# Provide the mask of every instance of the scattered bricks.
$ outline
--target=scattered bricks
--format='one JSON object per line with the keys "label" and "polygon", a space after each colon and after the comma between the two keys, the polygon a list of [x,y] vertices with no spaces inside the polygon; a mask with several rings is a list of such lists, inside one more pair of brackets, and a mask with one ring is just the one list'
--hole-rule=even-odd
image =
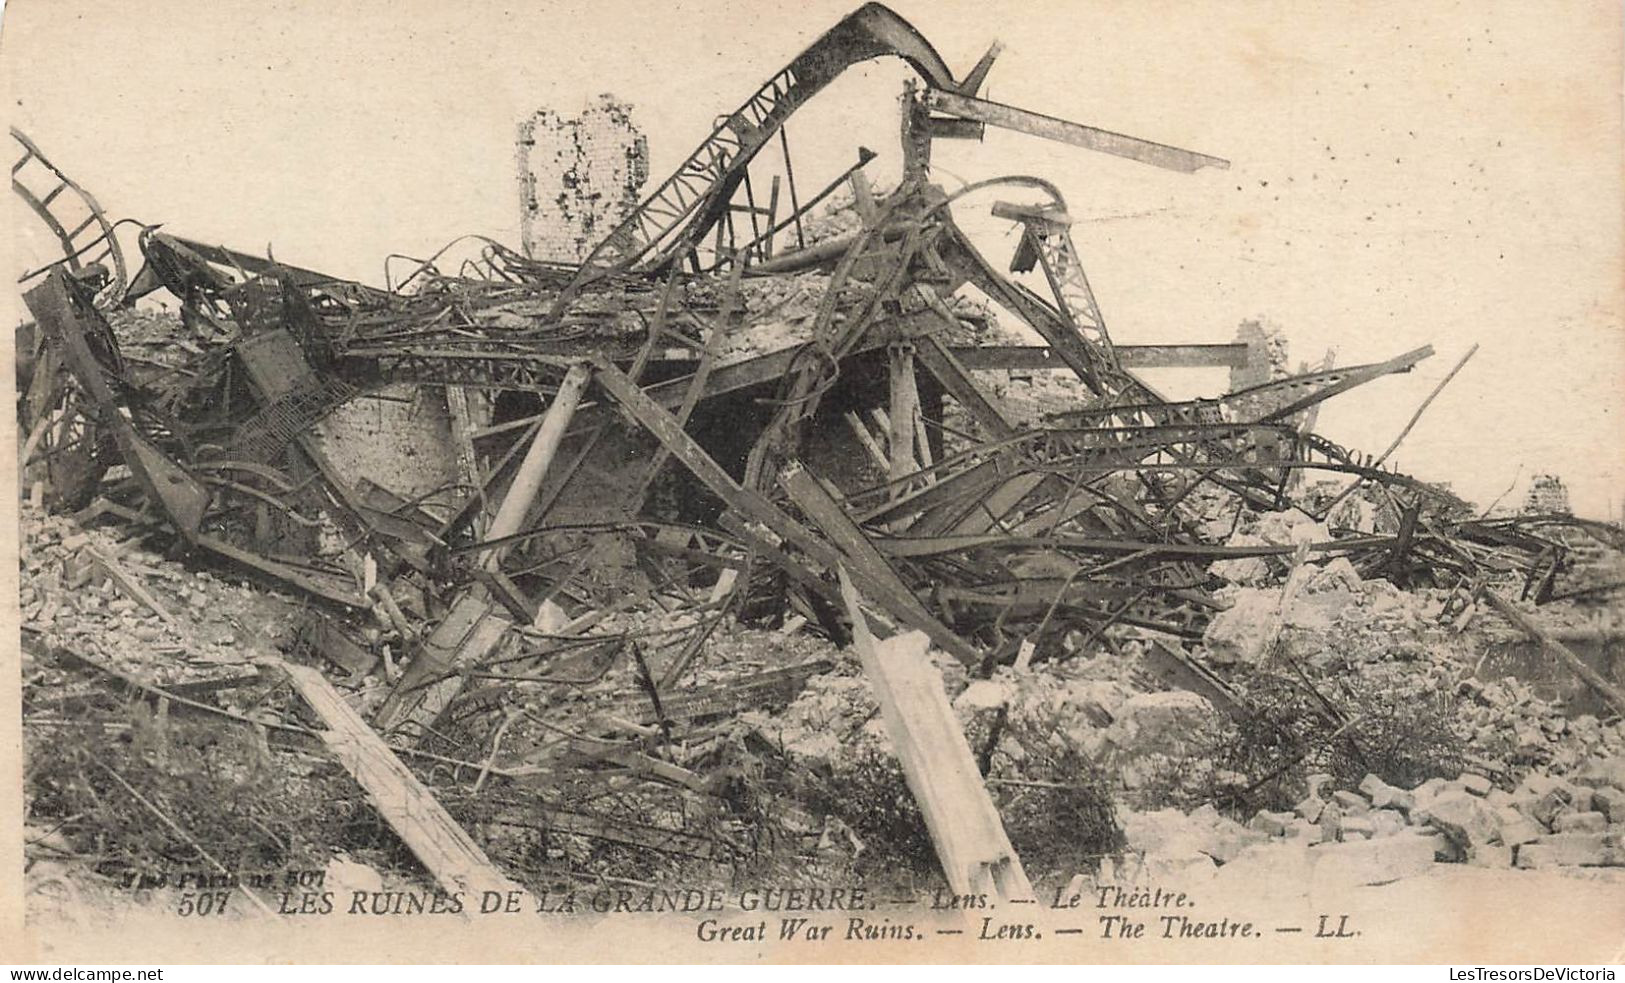
{"label": "scattered bricks", "polygon": [[64,586],[71,590],[76,590],[83,587],[90,582],[95,570],[95,563],[90,557],[83,555],[77,555],[65,561],[63,578]]}
{"label": "scattered bricks", "polygon": [[1553,823],[1553,833],[1602,833],[1607,830],[1608,824],[1606,816],[1602,812],[1590,811],[1586,812],[1568,812],[1558,816]]}
{"label": "scattered bricks", "polygon": [[1442,832],[1460,848],[1469,849],[1477,845],[1491,842],[1497,835],[1498,825],[1494,811],[1476,796],[1463,791],[1440,794],[1427,807],[1428,823]]}
{"label": "scattered bricks", "polygon": [[1536,868],[1543,866],[1604,866],[1617,861],[1618,853],[1609,847],[1604,833],[1580,833],[1574,832],[1549,835],[1519,847],[1517,851],[1517,863],[1519,867]]}
{"label": "scattered bricks", "polygon": [[1298,803],[1294,808],[1295,813],[1300,817],[1310,823],[1318,822],[1326,807],[1326,803],[1316,796],[1311,795]]}
{"label": "scattered bricks", "polygon": [[1355,792],[1340,790],[1333,794],[1333,800],[1339,807],[1345,815],[1362,815],[1370,810],[1370,802],[1363,796]]}
{"label": "scattered bricks", "polygon": [[1266,810],[1262,810],[1251,818],[1248,824],[1249,829],[1271,836],[1284,836],[1295,817],[1290,813],[1274,812]]}
{"label": "scattered bricks", "polygon": [[1373,820],[1367,815],[1349,815],[1342,818],[1338,832],[1339,838],[1344,841],[1373,838],[1375,831]]}
{"label": "scattered bricks", "polygon": [[1470,773],[1463,773],[1459,779],[1461,787],[1472,794],[1480,796],[1486,796],[1494,786],[1488,778],[1482,775]]}
{"label": "scattered bricks", "polygon": [[1607,817],[1610,823],[1616,823],[1625,822],[1625,790],[1605,786],[1593,790],[1593,806]]}
{"label": "scattered bricks", "polygon": [[1333,775],[1318,773],[1307,776],[1308,793],[1310,798],[1321,798],[1323,789],[1333,781]]}
{"label": "scattered bricks", "polygon": [[1509,847],[1516,847],[1524,843],[1533,841],[1544,835],[1542,828],[1526,816],[1514,809],[1503,808],[1497,810],[1496,817],[1499,824],[1499,837],[1502,843]]}
{"label": "scattered bricks", "polygon": [[1424,873],[1432,867],[1437,849],[1429,837],[1411,834],[1380,839],[1358,840],[1320,846],[1308,852],[1314,865],[1313,874],[1315,888],[1383,884]]}
{"label": "scattered bricks", "polygon": [[1368,815],[1373,829],[1372,837],[1383,837],[1395,835],[1408,828],[1404,814],[1394,809],[1375,809]]}

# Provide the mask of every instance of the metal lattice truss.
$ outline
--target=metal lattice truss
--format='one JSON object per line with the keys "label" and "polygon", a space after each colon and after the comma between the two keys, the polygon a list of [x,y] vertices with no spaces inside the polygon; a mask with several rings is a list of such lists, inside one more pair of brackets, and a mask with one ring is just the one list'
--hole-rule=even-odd
{"label": "metal lattice truss", "polygon": [[[1193,640],[1216,608],[1208,565],[1221,558],[1289,556],[1292,548],[1225,545],[1212,517],[1288,508],[1304,472],[1352,476],[1390,517],[1390,529],[1310,545],[1392,579],[1450,584],[1521,574],[1529,591],[1550,597],[1565,545],[1551,530],[1451,518],[1446,494],[1309,432],[1308,419],[1319,402],[1418,364],[1426,348],[1384,362],[1270,380],[1212,400],[1168,401],[1132,372],[1140,364],[1237,364],[1234,346],[1178,346],[1150,353],[1113,339],[1084,269],[1063,196],[1045,180],[1018,176],[977,182],[950,194],[930,181],[930,147],[936,139],[978,139],[991,124],[1185,172],[1225,161],[976,98],[998,47],[958,81],[925,39],[887,8],[869,3],[825,34],[734,111],[578,265],[537,262],[486,239],[451,273],[450,246],[383,289],[149,229],[138,238],[146,266],[126,285],[121,252],[101,209],[26,142],[13,184],[62,242],[64,260],[26,275],[29,303],[54,352],[24,402],[45,460],[78,461],[50,479],[140,520],[168,522],[187,543],[341,606],[384,610],[410,653],[407,670],[375,722],[388,733],[419,741],[457,708],[468,680],[565,657],[567,646],[513,641],[557,607],[577,619],[627,603],[655,603],[712,615],[747,611],[764,595],[788,601],[837,635],[846,629],[837,578],[845,571],[881,621],[924,630],[938,647],[969,663],[1011,659],[1024,643],[1050,658],[1136,630]],[[848,67],[879,56],[902,58],[920,77],[903,99],[902,184],[877,198],[863,176],[870,150],[832,184],[805,198],[795,186],[786,122]],[[460,477],[436,494],[409,500],[336,463],[321,427],[344,407],[408,384],[433,395],[453,423],[448,452]],[[101,303],[128,303],[163,288],[180,301],[201,353],[163,372],[126,366]],[[987,369],[1037,363],[1077,377],[1077,404],[1027,425],[987,385]],[[972,195],[994,188],[1039,193],[1042,203],[993,205],[1020,233],[1003,269],[979,252],[952,218]],[[970,288],[1045,342],[998,353],[967,342],[980,315],[961,301]],[[857,228],[809,242],[803,220],[840,184],[850,185]],[[653,700],[695,656],[715,617],[673,632],[661,673],[646,672]],[[817,470],[832,434],[884,479],[865,483]],[[777,142],[787,181],[752,182],[752,163]],[[690,516],[651,518],[651,499],[676,487]],[[44,164],[60,185],[41,192],[17,182],[25,164]],[[55,207],[74,198],[92,215],[70,230]],[[805,316],[786,322],[777,309],[787,291],[805,302]],[[99,483],[116,457],[131,475],[111,489]],[[99,259],[113,261],[111,284],[86,272]]]}

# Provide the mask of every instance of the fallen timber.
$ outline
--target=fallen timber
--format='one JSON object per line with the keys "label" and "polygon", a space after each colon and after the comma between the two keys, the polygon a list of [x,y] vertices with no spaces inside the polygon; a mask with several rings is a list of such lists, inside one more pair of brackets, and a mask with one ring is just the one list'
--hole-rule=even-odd
{"label": "fallen timber", "polygon": [[[272,726],[284,739],[331,745],[380,803],[404,789],[413,807],[387,817],[442,885],[509,885],[399,759],[484,761],[478,783],[654,782],[703,798],[718,784],[701,766],[717,736],[704,727],[796,693],[828,660],[703,684],[690,673],[720,622],[769,607],[857,650],[881,686],[895,742],[908,747],[948,720],[923,661],[930,647],[975,672],[1073,657],[1080,646],[1148,638],[1171,678],[1240,716],[1245,711],[1195,652],[1217,613],[1215,561],[1343,557],[1360,575],[1477,593],[1618,707],[1619,690],[1483,583],[1517,583],[1537,603],[1587,588],[1568,586],[1570,543],[1617,534],[1572,520],[1514,521],[1451,517],[1448,493],[1311,431],[1317,406],[1422,363],[1431,346],[1371,364],[1280,375],[1211,399],[1166,400],[1133,372],[1140,367],[1249,367],[1255,354],[1247,344],[1129,345],[1114,340],[1085,273],[1064,197],[1040,177],[996,177],[950,193],[931,182],[931,144],[1003,127],[1189,174],[1224,160],[977,98],[994,53],[959,80],[925,40],[888,9],[871,3],[841,22],[720,123],[699,149],[576,264],[546,263],[492,242],[453,274],[426,260],[387,290],[149,228],[138,239],[144,267],[131,278],[100,206],[62,177],[94,213],[90,246],[66,231],[38,195],[24,197],[58,232],[64,260],[24,276],[44,343],[24,393],[24,462],[62,505],[86,503],[169,530],[179,548],[264,578],[308,600],[325,629],[310,648],[357,677],[382,664],[388,692],[363,721],[312,666],[276,663],[327,727]],[[797,109],[853,63],[898,56],[920,76],[904,94],[900,184],[875,196],[860,163],[761,233],[749,169]],[[1032,889],[957,746],[947,765],[913,746],[910,780],[944,767],[980,817],[968,843],[936,804],[928,809],[951,884],[1021,897]],[[1222,520],[1295,509],[1307,473],[1350,476],[1387,516],[1384,529],[1322,524],[1325,538],[1305,543],[1232,543]],[[192,350],[162,372],[126,361],[111,314],[159,290],[180,302]],[[359,409],[396,401],[446,424],[417,431],[430,476],[410,485],[351,428]],[[523,705],[527,686],[579,686],[621,665],[638,671],[615,712],[557,719]],[[615,830],[612,817],[553,810],[556,830],[692,856],[722,857],[721,841],[658,825]],[[997,188],[1043,199],[991,206],[1019,237],[1004,263],[990,261],[953,219],[973,194]],[[1047,372],[1073,381],[1073,404],[1022,423],[993,373]],[[838,185],[849,186],[857,228],[807,243],[801,225]],[[968,291],[976,290],[1043,344],[1012,344]],[[210,712],[180,691],[123,681],[150,699]],[[127,595],[165,617],[167,609],[103,558]],[[806,306],[791,317],[780,310],[788,287],[805,288]],[[617,628],[629,609],[652,615],[654,630]],[[523,825],[536,817],[507,810],[490,822]],[[530,722],[529,747],[501,746]],[[104,247],[113,271],[81,260]],[[753,236],[735,230],[735,214],[750,214]]]}

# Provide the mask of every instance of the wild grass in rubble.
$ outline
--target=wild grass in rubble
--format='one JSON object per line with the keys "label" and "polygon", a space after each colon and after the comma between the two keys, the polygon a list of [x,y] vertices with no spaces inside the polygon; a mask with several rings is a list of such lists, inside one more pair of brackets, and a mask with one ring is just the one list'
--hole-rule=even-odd
{"label": "wild grass in rubble", "polygon": [[1381,680],[1354,674],[1305,670],[1302,675],[1287,666],[1259,670],[1233,683],[1254,714],[1239,721],[1217,716],[1188,742],[1189,755],[1165,761],[1140,796],[1149,807],[1172,806],[1188,809],[1210,802],[1242,818],[1263,809],[1286,810],[1305,796],[1310,774],[1331,775],[1334,788],[1354,788],[1369,773],[1396,787],[1411,788],[1431,777],[1453,778],[1461,773],[1467,731],[1460,706],[1447,682],[1412,673]]}
{"label": "wild grass in rubble", "polygon": [[65,726],[29,728],[25,762],[29,826],[56,829],[103,874],[117,877],[132,871],[167,872],[179,869],[216,872],[216,864],[235,874],[325,867],[336,850],[344,850],[384,869],[412,864],[391,832],[379,820],[357,785],[335,765],[322,764],[301,775],[261,745],[251,732],[176,717],[160,724],[145,703],[114,707],[92,707]]}
{"label": "wild grass in rubble", "polygon": [[1047,717],[1026,716],[1002,725],[997,715],[983,714],[967,729],[972,748],[983,749],[985,776],[1008,835],[1030,878],[1052,873],[1065,877],[1086,870],[1097,870],[1101,858],[1119,851],[1123,843],[1109,777],[1062,727],[1059,712]]}

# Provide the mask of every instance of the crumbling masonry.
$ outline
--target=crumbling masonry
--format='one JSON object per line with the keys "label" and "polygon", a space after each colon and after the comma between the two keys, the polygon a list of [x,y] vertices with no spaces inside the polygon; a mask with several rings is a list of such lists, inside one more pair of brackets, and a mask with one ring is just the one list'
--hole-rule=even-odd
{"label": "crumbling masonry", "polygon": [[[23,475],[41,555],[25,577],[25,649],[52,672],[90,672],[138,699],[308,748],[331,744],[429,874],[444,886],[545,880],[554,862],[591,875],[592,843],[719,866],[776,843],[811,852],[841,840],[833,811],[785,790],[811,787],[797,755],[837,760],[880,718],[953,889],[1018,897],[1032,891],[1016,848],[1032,782],[994,773],[1014,762],[1069,761],[1040,787],[1077,790],[1084,761],[1108,772],[1082,814],[1109,847],[1113,801],[1135,809],[1207,727],[1252,756],[1181,772],[1203,777],[1204,864],[1228,863],[1254,841],[1313,836],[1326,858],[1364,850],[1404,862],[1619,863],[1621,825],[1618,630],[1594,617],[1616,595],[1620,530],[1559,513],[1486,520],[1448,492],[1313,432],[1318,405],[1428,359],[1427,347],[1377,363],[1288,373],[1277,340],[1254,323],[1237,344],[1137,346],[1113,335],[1090,286],[1063,195],[1041,176],[991,176],[951,191],[932,181],[932,146],[1005,128],[1183,173],[1229,166],[1221,159],[982,99],[999,47],[958,75],[910,24],[872,3],[845,18],[719,121],[688,158],[644,195],[646,148],[625,107],[606,96],[572,120],[544,110],[519,125],[522,248],[477,237],[387,270],[382,288],[187,238],[167,228],[142,229],[135,275],[103,211],[23,138],[13,185],[63,241],[64,259],[23,277],[38,333],[19,363]],[[211,604],[143,587],[170,559],[123,563],[78,526],[115,528],[187,563],[252,578],[300,598],[298,630],[230,671],[157,678],[92,651],[94,632],[127,630],[72,602],[81,587],[128,595],[118,619],[151,612],[153,639],[205,666],[185,628]],[[901,101],[898,186],[876,193],[865,148],[825,184],[798,172],[787,120],[851,65],[900,58],[915,74]],[[1459,646],[1488,620],[1549,669],[1539,698],[1488,685]],[[1170,401],[1135,374],[1142,366],[1231,367],[1235,390],[1218,398]],[[1456,708],[1428,758],[1396,754],[1392,727],[1413,726],[1424,690]],[[954,220],[976,206],[1009,223],[1009,255],[985,256]],[[143,315],[135,302],[163,290],[182,310],[179,323]],[[1045,378],[1047,397],[1015,405],[1020,375]],[[236,710],[208,693],[262,687]],[[1535,615],[1579,611],[1562,633]],[[1218,807],[1262,816],[1218,823]],[[1025,345],[1002,319],[1043,339]]]}

